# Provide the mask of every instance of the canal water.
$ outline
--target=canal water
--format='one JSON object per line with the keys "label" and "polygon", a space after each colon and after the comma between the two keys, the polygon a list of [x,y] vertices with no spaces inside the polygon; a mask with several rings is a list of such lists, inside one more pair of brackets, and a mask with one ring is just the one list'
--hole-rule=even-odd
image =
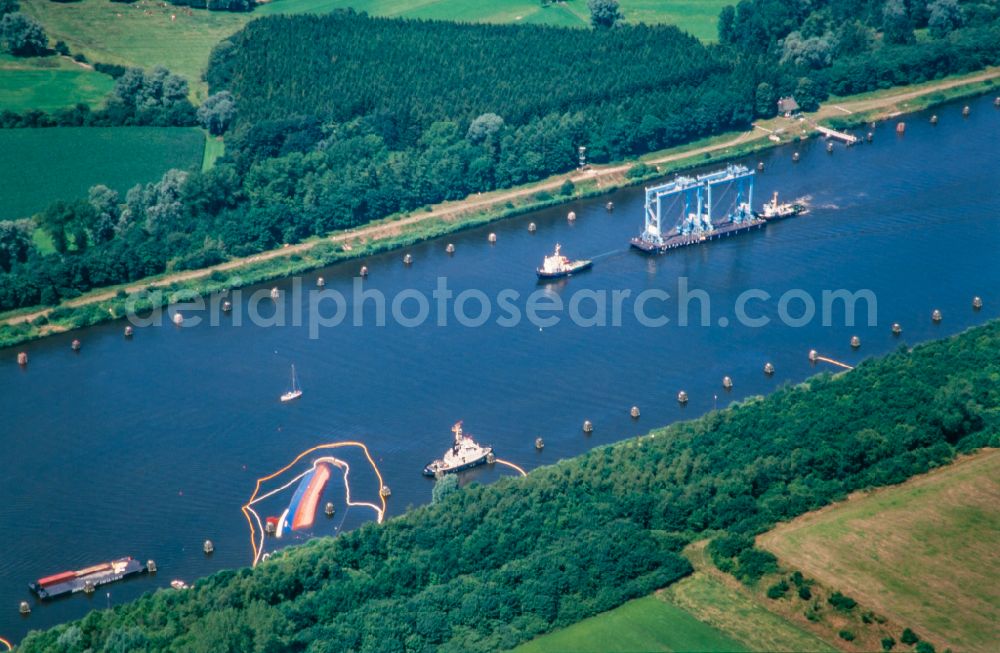
{"label": "canal water", "polygon": [[[351,296],[354,275],[362,263],[371,271],[364,287],[392,298],[409,288],[429,296],[442,276],[455,293],[475,288],[493,299],[504,289],[519,293],[522,312],[528,295],[543,289],[568,301],[577,291],[663,290],[676,298],[680,276],[711,298],[709,325],[699,325],[700,303],[689,303],[692,325],[680,327],[675,300],[647,301],[647,314],[672,318],[665,327],[643,326],[625,301],[620,326],[577,326],[564,311],[558,324],[544,328],[525,318],[513,326],[498,325],[499,307],[481,327],[437,326],[436,315],[420,326],[374,325],[374,304],[365,310],[366,326],[351,327],[352,318],[311,338],[309,326],[251,327],[244,292],[241,327],[225,316],[219,325],[140,327],[130,341],[122,337],[124,322],[102,325],[0,352],[0,538],[0,634],[18,641],[31,628],[43,628],[168,585],[173,578],[191,581],[222,568],[250,564],[250,530],[241,510],[257,479],[278,469],[312,445],[348,440],[365,442],[390,490],[388,518],[430,500],[433,481],[420,475],[423,466],[450,446],[452,424],[460,419],[477,440],[495,446],[498,456],[528,470],[806,378],[831,366],[809,364],[809,349],[851,365],[901,346],[952,334],[1000,315],[1000,177],[996,144],[1000,138],[1000,112],[982,97],[963,120],[959,103],[936,108],[941,124],[932,128],[926,113],[908,116],[905,136],[894,134],[895,121],[877,126],[873,143],[826,152],[823,140],[781,147],[744,162],[766,164],[756,179],[755,207],[777,190],[787,199],[810,196],[811,214],[772,224],[760,232],[650,258],[626,247],[642,225],[643,190],[637,187],[523,216],[412,247],[413,265],[402,265],[403,250],[336,266],[304,277],[307,291],[322,274],[329,289]],[[157,561],[158,574],[100,588],[96,593],[39,605],[27,592],[29,580],[127,555]],[[558,241],[569,257],[595,257],[594,269],[559,284],[539,285],[533,270]],[[372,509],[345,506],[339,472],[334,474],[322,500],[337,503],[333,519],[319,515],[312,532],[327,535],[372,519]],[[870,290],[877,300],[876,325],[868,326],[865,302],[858,303],[857,325],[847,327],[841,307],[822,325],[822,292]],[[359,451],[337,453],[351,464],[352,498],[378,504],[378,482]],[[770,294],[747,303],[747,314],[772,319],[766,327],[745,326],[736,316],[737,298],[751,288]],[[780,298],[791,290],[796,296],[784,307],[793,318],[804,314],[803,293],[815,300],[817,315],[802,327],[782,323]],[[466,473],[461,482],[489,482],[512,470],[497,465]],[[305,395],[296,402],[281,404],[293,363]],[[262,516],[279,514],[288,494],[262,507]],[[31,356],[26,370],[14,363],[20,349]],[[20,600],[32,601],[31,616],[17,615]],[[310,534],[297,531],[281,541],[295,543]],[[687,407],[675,401],[682,388],[691,396]],[[975,294],[986,303],[977,313],[970,306]],[[205,539],[215,542],[214,555],[202,553]],[[898,339],[889,332],[893,321],[905,329]],[[595,424],[591,436],[580,430],[584,419]],[[580,302],[580,313],[591,315],[594,303]],[[83,341],[80,353],[69,350],[73,337]],[[934,308],[944,313],[939,325],[929,319]],[[638,421],[628,416],[632,404],[642,409]],[[478,302],[469,301],[465,314],[477,315]],[[777,369],[770,378],[761,371],[767,361]],[[735,384],[729,393],[721,385],[727,374]],[[293,282],[276,283],[287,298]],[[859,350],[849,346],[853,334],[862,338]],[[538,435],[545,439],[544,451],[533,448]],[[403,310],[413,317],[416,299]]]}

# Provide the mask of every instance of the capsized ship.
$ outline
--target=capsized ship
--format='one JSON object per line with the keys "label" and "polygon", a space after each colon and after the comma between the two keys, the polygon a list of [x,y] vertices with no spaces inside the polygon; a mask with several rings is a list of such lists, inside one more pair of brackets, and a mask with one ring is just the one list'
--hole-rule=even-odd
{"label": "capsized ship", "polygon": [[808,207],[804,202],[783,203],[779,203],[778,198],[778,192],[775,191],[771,201],[763,205],[763,209],[759,216],[769,221],[776,220],[802,215],[808,213]]}
{"label": "capsized ship", "polygon": [[560,245],[556,243],[554,254],[544,257],[543,261],[543,265],[536,270],[538,277],[544,279],[560,278],[570,276],[575,273],[588,269],[592,266],[592,260],[578,260],[572,261],[560,253]]}
{"label": "capsized ship", "polygon": [[[741,165],[729,165],[724,169],[695,177],[679,176],[672,181],[645,189],[645,222],[643,231],[630,241],[633,247],[647,253],[663,253],[669,250],[736,235],[765,227],[768,221],[751,210],[754,172]],[[674,226],[665,226],[664,221],[670,220],[672,216],[677,216]]]}
{"label": "capsized ship", "polygon": [[445,452],[443,458],[434,461],[425,466],[423,474],[427,476],[435,476],[440,473],[454,473],[486,463],[493,452],[493,448],[489,446],[482,446],[475,442],[472,437],[464,434],[461,420],[453,426],[454,440],[453,446]]}
{"label": "capsized ship", "polygon": [[94,591],[96,587],[146,572],[146,566],[131,557],[126,557],[74,571],[68,571],[41,578],[34,582],[29,584],[29,589],[42,600],[49,600],[57,597],[82,591],[89,593]]}
{"label": "capsized ship", "polygon": [[331,476],[331,470],[328,464],[321,462],[316,462],[312,468],[301,477],[299,484],[288,506],[277,521],[276,537],[281,538],[285,532],[309,529],[313,526],[320,498]]}

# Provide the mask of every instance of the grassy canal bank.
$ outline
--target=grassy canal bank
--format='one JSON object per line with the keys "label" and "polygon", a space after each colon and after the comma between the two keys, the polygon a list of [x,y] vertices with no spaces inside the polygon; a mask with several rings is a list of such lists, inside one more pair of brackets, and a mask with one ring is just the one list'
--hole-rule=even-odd
{"label": "grassy canal bank", "polygon": [[358,259],[566,202],[599,196],[626,186],[637,185],[674,172],[741,157],[778,145],[809,138],[815,133],[813,123],[845,128],[915,111],[958,98],[982,95],[997,90],[1000,69],[992,68],[977,73],[847,98],[833,98],[805,120],[779,118],[758,122],[750,133],[725,134],[642,156],[637,159],[555,176],[528,185],[486,193],[412,212],[394,215],[356,228],[197,270],[173,271],[132,284],[100,289],[66,301],[58,306],[31,308],[0,315],[0,347],[9,347],[19,343],[125,316],[130,305],[141,311],[153,307],[146,291],[161,290],[161,303],[169,303],[306,272],[348,260]]}

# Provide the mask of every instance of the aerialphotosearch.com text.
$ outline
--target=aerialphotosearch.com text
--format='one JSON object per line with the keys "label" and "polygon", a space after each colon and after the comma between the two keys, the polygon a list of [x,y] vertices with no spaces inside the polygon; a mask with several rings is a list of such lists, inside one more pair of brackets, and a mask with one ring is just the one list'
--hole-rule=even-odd
{"label": "aerialphotosearch.com text", "polygon": [[[288,291],[238,289],[206,297],[178,294],[166,297],[158,290],[129,296],[128,319],[135,327],[158,326],[166,321],[190,328],[201,324],[266,327],[307,326],[311,338],[318,338],[323,329],[333,328],[398,325],[409,329],[426,326],[478,328],[491,323],[510,329],[526,322],[538,328],[551,328],[565,321],[582,328],[616,328],[630,320],[646,328],[730,326],[735,324],[758,329],[776,322],[791,327],[803,327],[818,322],[824,326],[865,324],[877,327],[877,297],[870,289],[829,289],[818,293],[791,288],[776,296],[764,289],[750,288],[741,292],[723,313],[715,312],[710,292],[691,286],[687,277],[678,277],[675,288],[619,289],[554,289],[546,286],[527,293],[509,287],[491,295],[479,289],[450,289],[447,277],[437,277],[434,289],[407,288],[389,295],[356,277],[349,292],[329,288],[304,290],[301,277],[295,277]],[[137,311],[137,306],[153,304],[153,310]]]}

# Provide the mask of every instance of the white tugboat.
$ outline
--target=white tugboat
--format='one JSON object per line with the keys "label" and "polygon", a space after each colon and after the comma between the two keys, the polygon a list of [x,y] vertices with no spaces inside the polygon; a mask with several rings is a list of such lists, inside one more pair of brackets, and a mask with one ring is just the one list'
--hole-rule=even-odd
{"label": "white tugboat", "polygon": [[776,220],[791,217],[808,213],[808,208],[805,204],[800,202],[792,203],[778,203],[778,193],[774,192],[771,202],[764,204],[762,213],[759,215],[767,220]]}
{"label": "white tugboat", "polygon": [[461,420],[453,426],[454,442],[453,446],[445,452],[443,458],[434,461],[425,466],[423,474],[427,476],[435,476],[440,473],[454,473],[486,463],[493,451],[492,447],[479,445],[471,437],[463,433]]}
{"label": "white tugboat", "polygon": [[554,254],[544,257],[542,267],[536,269],[538,277],[544,279],[559,278],[569,276],[577,272],[585,270],[592,266],[592,260],[580,260],[572,261],[560,254],[560,245],[556,244]]}

